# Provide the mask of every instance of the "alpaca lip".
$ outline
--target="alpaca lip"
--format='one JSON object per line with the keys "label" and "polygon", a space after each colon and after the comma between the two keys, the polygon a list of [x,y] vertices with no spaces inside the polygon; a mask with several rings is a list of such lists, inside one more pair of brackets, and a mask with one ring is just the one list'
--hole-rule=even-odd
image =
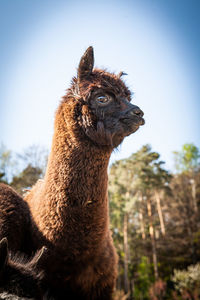
{"label": "alpaca lip", "polygon": [[140,120],[140,124],[142,127],[145,123],[144,117],[143,119],[141,116]]}
{"label": "alpaca lip", "polygon": [[121,119],[122,122],[126,124],[128,123],[132,123],[136,125],[141,126],[145,124],[145,122],[144,118],[135,114],[133,115],[130,116],[132,117],[128,116],[123,116]]}
{"label": "alpaca lip", "polygon": [[134,127],[135,124],[139,129],[139,127],[144,125],[145,124],[145,120],[141,117],[138,117],[137,120],[135,120],[131,119],[135,122],[132,123]]}

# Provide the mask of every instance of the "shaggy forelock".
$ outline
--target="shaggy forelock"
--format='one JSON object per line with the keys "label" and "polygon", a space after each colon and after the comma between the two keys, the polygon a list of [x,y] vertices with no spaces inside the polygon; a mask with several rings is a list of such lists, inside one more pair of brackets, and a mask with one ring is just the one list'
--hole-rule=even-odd
{"label": "shaggy forelock", "polygon": [[92,74],[83,80],[79,83],[76,77],[73,78],[71,83],[71,87],[67,90],[67,93],[63,100],[66,101],[68,97],[72,97],[78,100],[79,99],[84,98],[82,99],[87,99],[90,95],[91,91],[99,88],[107,90],[109,90],[115,94],[117,94],[127,98],[130,102],[131,96],[131,92],[122,80],[116,74],[107,72],[107,70],[98,69],[94,69],[92,73]]}

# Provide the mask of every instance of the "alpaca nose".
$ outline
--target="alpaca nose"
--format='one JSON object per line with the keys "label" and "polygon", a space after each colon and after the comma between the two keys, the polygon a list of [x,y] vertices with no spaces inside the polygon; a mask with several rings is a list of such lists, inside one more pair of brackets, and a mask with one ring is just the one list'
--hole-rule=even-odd
{"label": "alpaca nose", "polygon": [[137,106],[133,105],[133,107],[129,112],[129,114],[134,115],[136,115],[140,117],[143,117],[144,114],[142,110]]}

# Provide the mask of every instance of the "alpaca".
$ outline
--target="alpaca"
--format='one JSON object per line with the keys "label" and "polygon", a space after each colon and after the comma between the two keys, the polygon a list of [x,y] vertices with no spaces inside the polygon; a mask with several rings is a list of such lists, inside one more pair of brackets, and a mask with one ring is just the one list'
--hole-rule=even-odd
{"label": "alpaca", "polygon": [[[109,213],[107,191],[108,180],[107,171],[110,156],[113,150],[122,142],[124,138],[137,130],[139,126],[144,124],[143,113],[138,107],[130,103],[131,93],[121,78],[122,73],[116,75],[103,70],[93,68],[94,64],[93,48],[89,47],[82,57],[79,64],[77,78],[73,78],[71,86],[62,100],[56,112],[53,141],[45,176],[43,181],[39,181],[25,198],[29,206],[34,224],[32,231],[34,236],[35,245],[38,249],[45,244],[51,248],[53,254],[46,267],[46,272],[49,276],[49,285],[56,291],[67,291],[69,299],[89,299],[94,300],[111,299],[117,275],[117,256],[109,228]],[[59,299],[65,299],[61,293]]]}
{"label": "alpaca", "polygon": [[29,208],[27,204],[12,188],[5,184],[0,183],[0,241],[3,237],[7,237],[9,245],[9,249],[13,251],[21,251],[26,253],[31,254],[33,246],[31,240],[31,221]]}
{"label": "alpaca", "polygon": [[40,269],[44,263],[47,256],[48,250],[44,247],[38,251],[30,261],[18,255],[12,256],[8,248],[8,243],[7,238],[3,238],[0,242],[0,299],[21,299],[22,296],[24,300],[25,299],[30,298],[39,300],[40,299],[44,299],[43,294],[44,296],[46,292],[45,288],[44,273]]}

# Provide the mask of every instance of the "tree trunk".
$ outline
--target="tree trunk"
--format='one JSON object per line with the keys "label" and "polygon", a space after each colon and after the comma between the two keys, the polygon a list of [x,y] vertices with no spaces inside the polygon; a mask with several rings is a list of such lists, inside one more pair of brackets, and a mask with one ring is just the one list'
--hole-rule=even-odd
{"label": "tree trunk", "polygon": [[121,278],[121,264],[119,260],[118,267],[118,275],[116,285],[117,290],[121,290],[122,289]]}
{"label": "tree trunk", "polygon": [[147,197],[147,207],[149,219],[149,231],[151,240],[152,248],[153,263],[154,267],[154,272],[155,278],[157,281],[158,277],[158,265],[157,260],[156,245],[154,231],[153,222],[151,206],[151,202],[150,198]]}
{"label": "tree trunk", "polygon": [[128,214],[129,213],[125,212],[124,217],[124,226],[123,230],[124,236],[124,290],[126,294],[129,292],[129,287],[128,270]]}
{"label": "tree trunk", "polygon": [[193,207],[195,214],[198,210],[196,196],[196,183],[194,179],[192,179],[194,178],[190,179],[190,181],[192,188],[192,193]]}
{"label": "tree trunk", "polygon": [[192,253],[191,258],[192,258],[192,262],[194,265],[197,261],[196,246],[194,240],[194,232],[198,231],[197,230],[198,215],[198,211],[196,195],[196,183],[194,179],[192,177],[190,180],[191,188],[193,189],[191,190],[192,194],[190,205],[188,209],[188,220],[187,224],[188,234],[190,242],[190,248]]}
{"label": "tree trunk", "polygon": [[134,279],[131,279],[130,282],[130,299],[134,299],[134,293],[135,295],[134,290],[135,290],[134,285]]}
{"label": "tree trunk", "polygon": [[142,239],[145,240],[146,238],[144,223],[143,213],[142,206],[143,197],[141,193],[140,200],[141,204],[139,210],[140,228],[141,226]]}
{"label": "tree trunk", "polygon": [[157,208],[158,213],[160,222],[161,230],[162,235],[165,236],[166,231],[165,230],[165,226],[163,216],[161,205],[160,200],[160,196],[158,192],[156,190],[155,192],[155,196],[156,200]]}

